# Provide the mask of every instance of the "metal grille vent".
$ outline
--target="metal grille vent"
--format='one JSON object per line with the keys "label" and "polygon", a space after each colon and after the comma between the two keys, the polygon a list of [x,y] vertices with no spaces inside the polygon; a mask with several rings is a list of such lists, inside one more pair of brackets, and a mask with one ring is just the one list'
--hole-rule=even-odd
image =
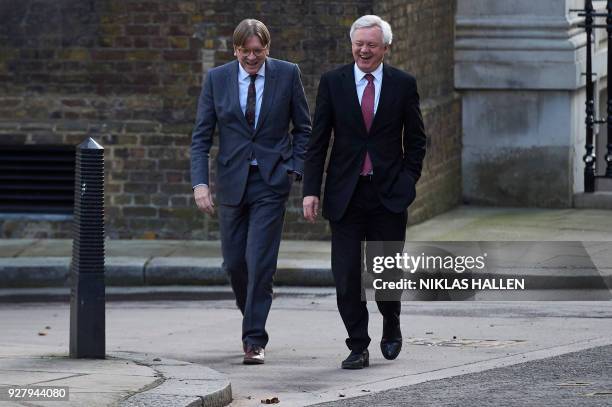
{"label": "metal grille vent", "polygon": [[12,146],[0,146],[0,213],[68,214],[72,214],[74,197],[75,146],[41,145],[14,145]]}

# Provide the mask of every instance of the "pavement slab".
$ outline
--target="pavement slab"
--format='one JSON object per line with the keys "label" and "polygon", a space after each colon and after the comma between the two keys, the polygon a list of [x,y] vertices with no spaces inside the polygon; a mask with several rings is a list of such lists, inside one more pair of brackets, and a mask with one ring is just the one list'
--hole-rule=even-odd
{"label": "pavement slab", "polygon": [[408,227],[407,232],[407,240],[416,241],[612,241],[612,220],[609,210],[585,209],[549,209],[527,208],[504,208],[469,206],[462,206],[444,213],[422,223]]}
{"label": "pavement slab", "polygon": [[[54,406],[119,406],[123,407],[161,405],[175,407],[198,406],[223,407],[232,401],[231,384],[226,376],[209,368],[191,363],[132,352],[117,352],[109,354],[105,360],[83,359],[72,359],[60,354],[46,354],[38,356],[4,356],[11,353],[7,346],[0,355],[0,386],[67,386],[69,391],[69,401],[27,401],[27,405]],[[0,400],[0,406],[14,404]]]}
{"label": "pavement slab", "polygon": [[[266,364],[259,366],[243,366],[240,340],[241,316],[232,299],[203,301],[152,301],[108,302],[107,307],[107,348],[111,353],[136,351],[158,356],[163,364],[165,359],[179,360],[210,368],[230,378],[233,397],[232,407],[260,406],[260,399],[279,397],[282,406],[304,406],[367,394],[378,394],[395,388],[449,378],[539,360],[612,343],[612,302],[412,302],[403,304],[402,326],[405,343],[401,356],[393,362],[383,359],[378,348],[383,323],[375,305],[370,302],[371,367],[360,371],[340,370],[339,363],[349,353],[344,344],[345,331],[337,311],[333,289],[324,288],[300,290],[294,286],[288,295],[279,295],[274,301],[267,326],[271,338],[266,350]],[[0,334],[0,349],[7,353],[60,352],[67,350],[69,304],[55,303],[6,304],[0,304],[0,317],[5,327]],[[41,337],[36,333],[47,325],[53,326],[48,335]],[[198,383],[199,377],[195,372],[186,376]],[[192,387],[186,384],[183,391]]]}
{"label": "pavement slab", "polygon": [[16,257],[23,253],[28,247],[35,243],[35,239],[4,239],[0,245],[0,257]]}
{"label": "pavement slab", "polygon": [[171,407],[222,407],[228,405],[232,399],[231,385],[227,376],[201,365],[191,363],[128,352],[120,352],[119,355],[127,356],[131,359],[155,369],[158,375],[163,377],[163,381],[120,402],[117,407],[153,406],[160,405]]}
{"label": "pavement slab", "polygon": [[6,356],[4,349],[0,355],[0,382],[4,385],[69,386],[69,401],[64,402],[36,401],[28,401],[29,405],[51,406],[55,405],[70,406],[107,406],[120,401],[143,388],[154,383],[157,379],[155,370],[128,360],[122,359],[88,360],[82,359],[71,359],[64,355],[49,355],[13,357]]}

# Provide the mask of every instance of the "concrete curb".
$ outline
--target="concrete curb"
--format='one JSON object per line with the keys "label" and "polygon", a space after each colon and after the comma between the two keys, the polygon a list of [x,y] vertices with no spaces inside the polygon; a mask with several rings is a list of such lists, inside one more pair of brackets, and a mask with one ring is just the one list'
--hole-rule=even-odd
{"label": "concrete curb", "polygon": [[[106,258],[105,262],[106,284],[112,286],[133,286],[182,285],[225,285],[229,283],[226,275],[222,268],[222,259],[214,257],[207,258],[197,257],[158,257],[152,258],[119,256]],[[17,288],[30,287],[57,287],[70,285],[70,257],[19,257],[17,258],[0,258],[0,286]],[[300,286],[334,286],[329,262],[318,260],[280,260],[274,282],[279,285]]]}
{"label": "concrete curb", "polygon": [[[235,301],[234,293],[229,285],[219,286],[175,286],[141,286],[127,287],[107,286],[105,292],[105,298],[107,302],[120,301],[218,301],[222,300]],[[65,302],[69,302],[71,298],[71,289],[67,287],[46,287],[42,288],[0,288],[0,303]],[[335,289],[330,287],[303,287],[279,286],[274,288],[274,298],[281,297],[322,297],[335,295]]]}
{"label": "concrete curb", "polygon": [[[106,258],[106,282],[108,286],[153,286],[186,285],[211,286],[225,285],[229,283],[222,266],[222,259],[215,257],[154,257],[154,258],[118,256]],[[55,287],[70,287],[70,257],[19,257],[17,258],[0,258],[0,286],[7,288]],[[612,273],[605,269],[601,274],[592,269],[558,269],[508,268],[499,273],[481,274],[482,278],[524,278],[526,286],[532,289],[601,289],[612,288]],[[334,283],[329,260],[279,259],[277,271],[274,280],[276,286],[287,286],[333,287]]]}
{"label": "concrete curb", "polygon": [[135,394],[120,402],[117,406],[122,407],[160,406],[169,407],[223,407],[231,403],[232,399],[231,384],[227,376],[207,367],[191,363],[129,352],[116,352],[109,355],[120,359],[128,359],[151,368],[158,372],[162,381],[157,386]]}

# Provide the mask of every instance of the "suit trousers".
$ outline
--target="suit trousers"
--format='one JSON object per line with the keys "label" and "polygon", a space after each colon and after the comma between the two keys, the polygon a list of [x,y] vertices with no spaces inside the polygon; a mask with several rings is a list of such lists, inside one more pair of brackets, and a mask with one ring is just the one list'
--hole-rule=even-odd
{"label": "suit trousers", "polygon": [[[332,237],[332,271],[335,282],[338,308],[348,334],[346,341],[348,348],[356,352],[360,352],[367,348],[370,342],[368,331],[368,313],[366,301],[362,300],[362,286],[361,281],[363,240],[365,243],[367,257],[367,241],[377,242],[384,241],[388,242],[387,247],[392,252],[397,252],[402,250],[407,222],[407,212],[396,213],[389,210],[381,203],[376,186],[369,178],[361,177],[359,181],[343,217],[339,220],[330,222]],[[383,316],[385,327],[399,328],[401,305],[398,297],[398,301],[377,301],[378,308]],[[383,332],[383,336],[392,337],[402,336],[400,332]]]}
{"label": "suit trousers", "polygon": [[238,307],[243,314],[242,339],[244,344],[266,347],[269,338],[265,326],[271,305],[273,292],[273,277],[276,271],[278,254],[282,231],[285,208],[288,194],[280,194],[272,190],[261,177],[257,166],[251,166],[244,195],[237,206],[219,205],[219,217],[224,269],[229,276]]}

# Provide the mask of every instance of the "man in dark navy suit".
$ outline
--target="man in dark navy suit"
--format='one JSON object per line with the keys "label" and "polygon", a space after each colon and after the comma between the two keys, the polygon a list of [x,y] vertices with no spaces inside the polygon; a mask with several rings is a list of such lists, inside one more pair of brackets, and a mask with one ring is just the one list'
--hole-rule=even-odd
{"label": "man in dark navy suit", "polygon": [[[355,20],[350,31],[354,62],[324,74],[319,84],[312,136],[307,148],[303,190],[304,217],[313,223],[318,213],[321,187],[328,146],[333,131],[333,145],[327,168],[322,215],[330,222],[332,237],[332,270],[336,286],[338,307],[348,334],[347,345],[352,352],[342,363],[343,368],[355,370],[369,365],[368,313],[366,303],[361,297],[361,245],[363,241],[404,242],[408,207],[415,198],[415,185],[420,176],[425,153],[426,137],[419,105],[416,81],[414,77],[382,62],[392,40],[391,26],[378,16],[368,15]],[[395,359],[401,350],[402,338],[400,327],[400,301],[376,301],[383,318],[381,350],[386,359]]]}
{"label": "man in dark navy suit", "polygon": [[[276,269],[286,203],[293,180],[301,177],[306,146],[311,132],[310,115],[297,65],[268,57],[270,44],[270,33],[261,21],[246,18],[236,27],[233,37],[235,61],[208,71],[199,100],[196,122],[192,137],[191,154],[191,176],[196,204],[203,212],[213,215],[214,205],[209,185],[209,154],[213,141],[214,129],[218,126],[219,146],[217,161],[216,197],[219,205],[219,220],[224,267],[230,278],[237,304],[243,315],[242,338],[245,364],[264,364],[264,349],[268,341],[265,325],[272,301],[272,279]],[[289,132],[290,122],[293,126]]]}

